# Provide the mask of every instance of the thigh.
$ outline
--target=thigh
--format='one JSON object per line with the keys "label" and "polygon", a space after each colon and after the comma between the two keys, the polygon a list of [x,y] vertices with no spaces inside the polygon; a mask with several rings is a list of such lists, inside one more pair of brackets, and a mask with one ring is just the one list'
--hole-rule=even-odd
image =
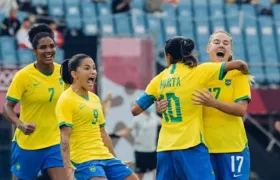
{"label": "thigh", "polygon": [[217,159],[216,157],[219,155],[215,154],[210,154],[210,158],[213,169],[215,175],[215,179],[218,180],[219,178],[219,169]]}
{"label": "thigh", "polygon": [[180,179],[197,180],[205,179],[209,180],[213,180],[216,178],[215,177],[210,159],[210,155],[209,155],[207,147],[203,144],[200,144],[200,145],[184,150],[173,151],[172,154],[174,160],[175,160],[174,164],[176,173],[177,173]]}
{"label": "thigh", "polygon": [[76,167],[75,174],[75,178],[78,180],[86,180],[94,178],[101,178],[107,179],[107,177],[104,170],[103,166],[100,162],[100,161],[93,160],[91,161],[85,162],[74,166]]}
{"label": "thigh", "polygon": [[125,164],[120,160],[116,158],[112,158],[114,159],[104,160],[102,160],[103,166],[104,164],[104,169],[108,179],[111,180],[109,179],[119,180],[123,180],[127,178],[133,174],[132,170]]}
{"label": "thigh", "polygon": [[42,150],[25,150],[19,147],[17,143],[18,142],[13,142],[12,145],[12,165],[11,170],[13,173],[18,179],[25,180],[35,179],[40,170],[41,167],[44,161],[45,156]]}
{"label": "thigh", "polygon": [[63,167],[56,167],[52,168],[48,168],[47,171],[48,174],[51,179],[52,180],[60,180],[67,179],[66,169]]}
{"label": "thigh", "polygon": [[157,155],[157,166],[156,179],[159,180],[163,180],[161,179],[168,180],[173,180],[177,179],[177,176],[174,167],[173,160],[171,155],[172,151],[167,151],[163,152],[158,152]]}
{"label": "thigh", "polygon": [[237,153],[228,153],[220,154],[218,157],[219,175],[221,178],[219,179],[226,180],[248,180],[250,175],[250,155],[249,150],[250,149],[246,148],[241,152]]}

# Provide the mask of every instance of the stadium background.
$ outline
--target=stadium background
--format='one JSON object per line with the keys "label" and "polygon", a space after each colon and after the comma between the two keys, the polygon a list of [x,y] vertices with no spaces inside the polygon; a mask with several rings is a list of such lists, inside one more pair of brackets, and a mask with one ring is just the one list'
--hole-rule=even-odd
{"label": "stadium background", "polygon": [[[196,43],[200,62],[205,62],[209,60],[205,50],[210,34],[217,30],[225,30],[232,34],[235,59],[244,59],[250,66],[251,73],[256,77],[256,83],[252,91],[252,101],[249,107],[248,114],[244,117],[251,153],[251,164],[252,170],[251,179],[275,180],[280,179],[280,151],[279,134],[274,127],[275,121],[280,120],[280,70],[279,66],[280,54],[280,6],[277,1],[261,0],[257,1],[227,0],[166,0],[162,3],[154,1],[161,8],[155,10],[146,6],[154,0],[130,0],[131,6],[123,12],[113,13],[112,0],[108,0],[104,2],[97,2],[93,0],[17,0],[17,17],[22,22],[26,17],[35,16],[37,22],[49,23],[53,20],[57,25],[64,38],[64,45],[57,48],[56,61],[59,63],[77,53],[85,53],[90,55],[96,62],[98,66],[98,79],[96,91],[103,100],[109,91],[113,94],[112,107],[107,116],[107,128],[109,133],[113,133],[117,130],[130,124],[132,117],[130,110],[131,105],[137,96],[142,93],[149,80],[156,74],[162,71],[166,66],[163,53],[164,41],[173,36],[180,35],[194,39]],[[1,114],[6,91],[15,73],[27,64],[35,60],[31,50],[18,46],[15,37],[1,35],[0,40],[0,151],[0,180],[8,180],[12,178],[10,171],[11,142],[13,130],[12,126],[5,120]],[[134,161],[132,145],[133,137],[113,139],[117,155],[121,159]],[[2,8],[0,12],[0,21],[7,17],[9,10]],[[12,0],[0,0],[0,6],[8,2],[13,5],[16,1]]]}

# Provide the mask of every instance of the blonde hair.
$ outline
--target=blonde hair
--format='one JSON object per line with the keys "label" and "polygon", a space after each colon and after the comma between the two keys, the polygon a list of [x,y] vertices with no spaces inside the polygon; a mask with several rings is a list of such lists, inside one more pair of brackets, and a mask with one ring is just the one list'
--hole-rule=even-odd
{"label": "blonde hair", "polygon": [[[211,42],[214,35],[218,33],[223,33],[230,37],[230,42],[232,49],[232,53],[233,51],[233,47],[232,38],[231,34],[226,31],[222,30],[217,30],[219,31],[214,31],[216,32],[212,33],[207,44],[207,46],[209,46]],[[233,61],[234,57],[233,54],[231,56]]]}

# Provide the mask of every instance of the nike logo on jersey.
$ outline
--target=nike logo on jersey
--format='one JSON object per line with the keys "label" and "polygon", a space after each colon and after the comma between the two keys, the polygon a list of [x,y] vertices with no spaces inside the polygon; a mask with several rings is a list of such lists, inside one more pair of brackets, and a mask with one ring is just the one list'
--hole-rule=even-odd
{"label": "nike logo on jersey", "polygon": [[79,106],[80,110],[84,108],[85,106],[86,105],[81,105]]}
{"label": "nike logo on jersey", "polygon": [[234,178],[242,176],[242,174],[238,175],[234,174],[233,176]]}
{"label": "nike logo on jersey", "polygon": [[34,87],[36,87],[41,83],[34,83],[34,85],[33,83]]}

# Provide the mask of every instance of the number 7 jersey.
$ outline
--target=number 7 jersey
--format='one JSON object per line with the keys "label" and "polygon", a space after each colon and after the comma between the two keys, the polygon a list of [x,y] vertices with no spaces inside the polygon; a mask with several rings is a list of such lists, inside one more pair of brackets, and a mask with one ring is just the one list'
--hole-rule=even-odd
{"label": "number 7 jersey", "polygon": [[19,146],[24,149],[31,150],[41,149],[47,147],[60,143],[59,129],[57,125],[58,121],[55,115],[55,107],[58,99],[64,89],[64,84],[61,78],[60,73],[60,65],[55,63],[54,66],[54,70],[52,74],[44,74],[39,71],[35,68],[34,63],[28,65],[16,73],[15,77],[13,79],[6,96],[7,99],[16,102],[20,102],[21,107],[20,112],[20,120],[25,123],[32,123],[36,124],[36,129],[32,135],[25,135],[18,129],[16,129],[14,140],[16,140]]}
{"label": "number 7 jersey", "polygon": [[170,66],[152,80],[146,89],[145,93],[135,102],[144,110],[148,107],[159,97],[162,99],[167,99],[169,104],[167,110],[163,113],[162,126],[160,133],[157,151],[164,151],[186,149],[197,145],[203,142],[202,106],[194,105],[191,99],[196,87],[199,89],[205,88],[208,82],[221,79],[225,76],[224,69],[225,63],[205,63],[193,68],[191,68],[181,63],[180,63],[170,65]]}

